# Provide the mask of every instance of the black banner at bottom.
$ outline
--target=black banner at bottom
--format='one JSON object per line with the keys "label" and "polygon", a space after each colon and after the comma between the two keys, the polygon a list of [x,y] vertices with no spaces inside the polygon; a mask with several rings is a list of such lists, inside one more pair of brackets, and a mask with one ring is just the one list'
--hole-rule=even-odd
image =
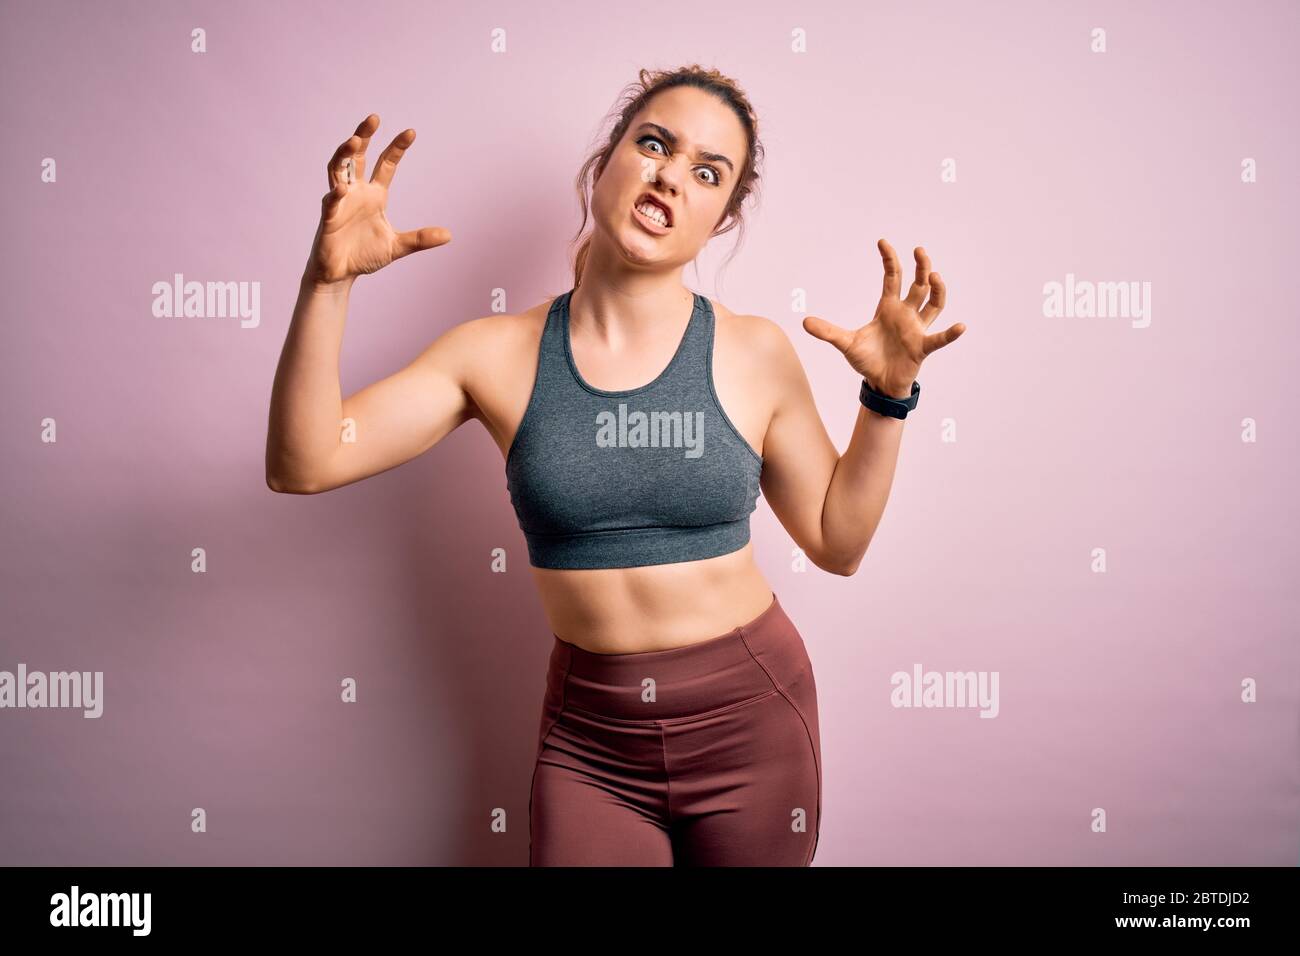
{"label": "black banner at bottom", "polygon": [[842,930],[862,944],[897,933],[920,944],[949,938],[985,941],[1098,936],[1182,944],[1196,938],[1229,945],[1263,932],[1276,939],[1293,937],[1298,878],[1296,868],[979,868],[635,869],[421,868],[110,868],[0,867],[0,926],[7,943],[23,939],[91,944],[275,942],[332,944],[402,942],[419,935],[432,942],[446,930],[471,933],[486,943],[500,934],[557,927],[565,919],[586,938],[601,925],[641,934],[689,923],[692,937],[764,937],[783,928],[803,933]]}

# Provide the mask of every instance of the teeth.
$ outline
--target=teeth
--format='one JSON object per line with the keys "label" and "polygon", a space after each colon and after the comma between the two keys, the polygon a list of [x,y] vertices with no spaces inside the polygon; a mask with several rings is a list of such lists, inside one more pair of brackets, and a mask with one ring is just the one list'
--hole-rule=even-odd
{"label": "teeth", "polygon": [[648,201],[642,203],[636,207],[642,214],[657,222],[662,226],[667,226],[667,220],[663,210],[654,204]]}

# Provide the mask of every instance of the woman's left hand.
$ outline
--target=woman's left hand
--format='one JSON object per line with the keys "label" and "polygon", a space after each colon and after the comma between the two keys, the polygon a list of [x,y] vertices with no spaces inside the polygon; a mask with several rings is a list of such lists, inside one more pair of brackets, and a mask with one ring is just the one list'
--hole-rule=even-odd
{"label": "woman's left hand", "polygon": [[928,336],[925,332],[946,305],[946,288],[937,272],[931,271],[929,258],[922,247],[915,248],[916,274],[906,299],[900,298],[901,270],[895,251],[883,238],[878,245],[884,264],[884,283],[882,295],[871,322],[853,332],[815,316],[807,316],[802,323],[806,331],[840,349],[856,372],[864,377],[873,390],[884,395],[901,399],[909,397],[912,385],[926,356],[958,338],[967,328],[962,322]]}

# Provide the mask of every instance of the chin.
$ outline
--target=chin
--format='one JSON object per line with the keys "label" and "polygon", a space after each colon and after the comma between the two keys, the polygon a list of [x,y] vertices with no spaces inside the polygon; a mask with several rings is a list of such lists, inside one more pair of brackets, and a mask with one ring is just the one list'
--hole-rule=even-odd
{"label": "chin", "polygon": [[661,263],[665,261],[664,250],[654,237],[642,232],[634,223],[623,223],[612,230],[605,223],[602,230],[607,238],[619,251],[624,260],[637,264]]}

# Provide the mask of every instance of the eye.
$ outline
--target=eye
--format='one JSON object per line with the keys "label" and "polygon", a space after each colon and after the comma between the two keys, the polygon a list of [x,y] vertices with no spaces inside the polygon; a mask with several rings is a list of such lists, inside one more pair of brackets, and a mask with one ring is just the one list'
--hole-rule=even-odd
{"label": "eye", "polygon": [[638,146],[639,145],[649,140],[659,144],[661,146],[663,145],[662,141],[656,137],[652,135],[646,135],[637,141]]}
{"label": "eye", "polygon": [[[702,180],[708,184],[714,186],[721,186],[721,175],[715,167],[709,166],[703,166],[699,168],[711,174],[711,179]],[[651,134],[647,134],[636,141],[638,146],[650,141],[664,148],[662,140]],[[667,155],[666,148],[662,155]]]}

